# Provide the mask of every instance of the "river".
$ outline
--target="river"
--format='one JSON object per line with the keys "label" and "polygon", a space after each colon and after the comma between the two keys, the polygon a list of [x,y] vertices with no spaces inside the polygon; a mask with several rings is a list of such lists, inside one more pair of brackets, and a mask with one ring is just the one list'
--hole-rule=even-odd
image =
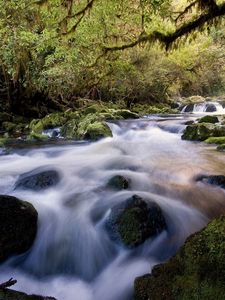
{"label": "river", "polygon": [[[187,120],[195,119],[198,115],[181,114],[164,116],[151,116],[136,120],[119,121],[109,124],[113,132],[113,137],[104,139],[94,143],[82,142],[72,145],[48,146],[31,149],[14,150],[9,155],[0,155],[0,194],[9,194],[32,203],[39,213],[38,233],[32,249],[26,253],[9,259],[0,268],[0,282],[5,281],[11,277],[16,278],[19,282],[14,288],[25,292],[53,296],[60,300],[125,300],[132,299],[134,277],[148,273],[154,265],[167,259],[177,251],[189,235],[205,226],[209,220],[225,211],[225,193],[220,188],[208,186],[193,179],[199,174],[224,174],[225,166],[225,155],[202,143],[195,143],[181,140],[181,134]],[[126,248],[110,239],[104,225],[111,208],[116,204],[125,200],[135,194],[140,196],[147,201],[155,201],[162,209],[168,228],[155,237],[149,239],[135,249]],[[37,169],[56,169],[61,177],[60,183],[55,187],[43,191],[13,190],[19,175]],[[107,181],[115,175],[122,175],[130,180],[132,186],[127,190],[115,192],[106,188]]]}

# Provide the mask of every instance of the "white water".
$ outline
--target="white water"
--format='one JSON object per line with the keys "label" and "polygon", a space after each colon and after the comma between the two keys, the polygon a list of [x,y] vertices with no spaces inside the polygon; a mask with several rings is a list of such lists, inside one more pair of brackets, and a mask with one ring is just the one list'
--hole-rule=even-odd
{"label": "white water", "polygon": [[206,114],[210,113],[211,114],[225,114],[225,106],[221,103],[213,101],[212,102],[208,102],[193,104],[189,104],[183,107],[182,111],[181,112],[183,113],[190,112],[194,114],[204,113]]}
{"label": "white water", "polygon": [[[181,140],[179,132],[184,128],[183,121],[180,117],[174,120],[153,118],[148,120],[125,121],[110,125],[114,134],[113,138],[107,138],[95,143],[56,147],[51,147],[27,151],[23,151],[0,157],[0,193],[9,194],[32,203],[38,211],[39,217],[38,235],[31,250],[24,254],[10,259],[0,267],[0,283],[12,277],[19,281],[15,288],[24,292],[54,296],[59,300],[124,300],[132,298],[133,282],[136,277],[151,271],[152,267],[159,262],[163,261],[175,253],[184,242],[187,236],[203,227],[208,222],[207,209],[201,212],[196,209],[201,201],[201,187],[191,181],[193,176],[201,172],[218,172],[218,168],[224,169],[225,163],[224,156],[215,156],[201,146],[187,142]],[[147,240],[144,244],[135,249],[127,249],[110,240],[104,226],[104,222],[110,210],[115,204],[125,200],[134,194],[138,194],[147,201],[153,201],[159,204],[165,216],[168,228],[155,238]],[[42,192],[14,190],[14,185],[20,174],[30,171],[38,167],[58,170],[61,175],[61,182],[55,187]],[[125,191],[115,192],[110,191],[105,188],[107,181],[113,176],[119,174],[131,179],[131,189]],[[198,194],[194,191],[190,202],[186,201],[185,192],[197,188]],[[212,199],[216,203],[220,196],[216,189]]]}

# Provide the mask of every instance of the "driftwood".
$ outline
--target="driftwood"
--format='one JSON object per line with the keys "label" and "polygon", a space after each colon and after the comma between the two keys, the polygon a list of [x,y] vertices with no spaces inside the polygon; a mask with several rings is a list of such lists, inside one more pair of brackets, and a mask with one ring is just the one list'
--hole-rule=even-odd
{"label": "driftwood", "polygon": [[3,290],[16,284],[17,282],[17,280],[15,280],[12,278],[9,279],[9,280],[1,284],[0,285],[0,290]]}

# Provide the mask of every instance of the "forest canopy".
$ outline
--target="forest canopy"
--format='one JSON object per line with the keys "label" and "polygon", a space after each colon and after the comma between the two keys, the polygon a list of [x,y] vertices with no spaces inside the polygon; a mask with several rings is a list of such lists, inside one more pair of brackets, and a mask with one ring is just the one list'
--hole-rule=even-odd
{"label": "forest canopy", "polygon": [[225,55],[223,50],[225,33],[224,28],[225,1],[203,0],[194,1],[144,0],[7,0],[0,0],[0,38],[2,44],[0,50],[0,87],[1,99],[9,110],[16,110],[21,104],[36,103],[47,99],[57,106],[73,102],[79,97],[83,97],[113,101],[125,100],[128,104],[133,101],[163,101],[170,97],[195,94],[217,94],[223,92],[224,80]]}

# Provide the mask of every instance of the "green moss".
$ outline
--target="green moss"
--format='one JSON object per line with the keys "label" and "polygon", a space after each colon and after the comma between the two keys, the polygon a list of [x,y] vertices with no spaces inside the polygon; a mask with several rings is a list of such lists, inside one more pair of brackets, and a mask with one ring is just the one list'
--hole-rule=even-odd
{"label": "green moss", "polygon": [[225,144],[220,144],[222,145],[217,146],[217,150],[220,151],[225,151]]}
{"label": "green moss", "polygon": [[135,284],[135,300],[147,299],[156,300],[160,299],[173,300],[212,299],[225,299],[225,287],[224,283],[225,273],[225,215],[219,218],[214,220],[203,230],[191,236],[177,254],[166,263],[162,265],[156,266],[153,270],[151,275],[144,276],[136,279]]}
{"label": "green moss", "polygon": [[43,130],[52,128],[56,127],[61,126],[66,122],[66,118],[63,113],[53,113],[51,114],[50,114],[41,119],[36,119],[32,120],[29,126],[32,132],[39,134],[40,134],[44,131]]}
{"label": "green moss", "polygon": [[221,126],[208,123],[201,123],[199,124],[195,124],[187,126],[182,136],[182,139],[189,140],[203,141],[211,137],[220,137],[225,136],[225,126]]}
{"label": "green moss", "polygon": [[198,119],[198,123],[212,123],[214,124],[219,122],[219,121],[218,117],[214,116],[207,115],[207,116],[202,117],[199,121]]}
{"label": "green moss", "polygon": [[207,143],[210,144],[225,144],[225,136],[221,137],[211,137],[204,141]]}
{"label": "green moss", "polygon": [[89,125],[86,130],[84,136],[85,139],[89,139],[94,141],[106,137],[112,137],[112,133],[110,129],[107,124],[106,124],[102,122],[96,122],[94,123]]}
{"label": "green moss", "polygon": [[28,142],[29,140],[44,141],[45,141],[49,139],[50,138],[46,135],[39,134],[35,133],[31,133],[27,138]]}

